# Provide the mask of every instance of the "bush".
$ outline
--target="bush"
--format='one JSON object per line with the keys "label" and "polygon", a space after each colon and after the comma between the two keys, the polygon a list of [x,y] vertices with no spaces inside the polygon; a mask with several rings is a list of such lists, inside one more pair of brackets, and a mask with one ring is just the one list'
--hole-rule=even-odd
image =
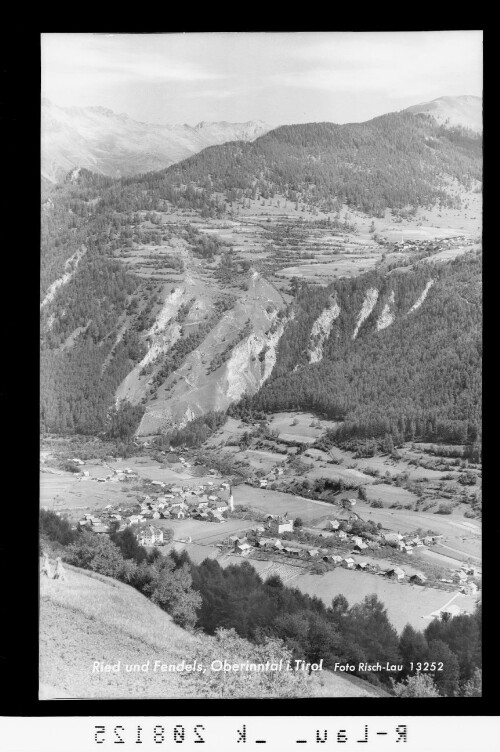
{"label": "bush", "polygon": [[452,508],[451,504],[447,503],[441,503],[435,513],[437,514],[448,515],[452,513]]}
{"label": "bush", "polygon": [[52,541],[55,541],[64,546],[70,544],[75,540],[77,533],[73,531],[67,517],[61,517],[53,512],[41,509],[39,519],[39,525],[40,535]]}
{"label": "bush", "polygon": [[471,519],[473,519],[477,517],[478,516],[477,513],[472,510],[469,510],[469,509],[464,512],[464,517]]}
{"label": "bush", "polygon": [[374,499],[370,504],[371,507],[376,508],[383,508],[384,506],[383,502],[379,499]]}
{"label": "bush", "polygon": [[79,535],[77,540],[66,548],[64,559],[71,564],[80,567],[94,571],[104,575],[120,579],[120,575],[123,569],[124,559],[118,547],[105,535],[94,534],[90,532],[85,531]]}
{"label": "bush", "polygon": [[439,697],[440,695],[431,676],[427,674],[420,673],[409,677],[406,681],[393,685],[394,692],[397,697]]}

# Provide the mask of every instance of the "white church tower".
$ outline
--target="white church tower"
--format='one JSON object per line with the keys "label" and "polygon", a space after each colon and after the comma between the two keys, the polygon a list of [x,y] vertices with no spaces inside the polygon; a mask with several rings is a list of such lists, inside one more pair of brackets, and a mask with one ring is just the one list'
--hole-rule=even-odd
{"label": "white church tower", "polygon": [[228,502],[230,511],[234,511],[234,502],[232,489],[232,485],[230,485],[229,490],[229,498]]}

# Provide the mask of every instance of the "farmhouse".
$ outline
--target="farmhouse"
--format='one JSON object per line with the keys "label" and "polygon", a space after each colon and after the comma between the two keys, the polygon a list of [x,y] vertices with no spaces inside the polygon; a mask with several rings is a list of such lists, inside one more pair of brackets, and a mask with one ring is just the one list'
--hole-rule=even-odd
{"label": "farmhouse", "polygon": [[221,513],[216,511],[211,511],[211,509],[208,513],[209,519],[214,522],[220,523],[224,523],[226,521],[225,520]]}
{"label": "farmhouse", "polygon": [[462,584],[466,582],[467,581],[467,577],[466,573],[462,570],[456,570],[452,575],[452,579],[453,581],[458,582]]}
{"label": "farmhouse", "polygon": [[466,574],[471,576],[475,576],[479,573],[478,572],[477,568],[473,566],[465,564],[461,565],[461,569],[465,571]]}
{"label": "farmhouse", "polygon": [[284,547],[283,550],[284,553],[294,557],[298,558],[302,552],[302,550],[298,548],[292,547]]}
{"label": "farmhouse", "polygon": [[222,512],[226,511],[228,510],[228,506],[224,501],[218,500],[219,501],[215,502],[214,507],[217,511]]}
{"label": "farmhouse", "polygon": [[323,560],[327,562],[333,563],[336,565],[340,564],[342,561],[342,557],[338,555],[335,555],[329,554],[324,556],[323,555]]}
{"label": "farmhouse", "polygon": [[417,536],[408,541],[408,542],[410,545],[418,547],[422,547],[424,545],[422,539],[418,536]]}
{"label": "farmhouse", "polygon": [[286,532],[293,532],[293,519],[288,519],[288,515],[286,512],[284,516],[279,515],[269,520],[268,525],[269,529],[275,534],[280,534]]}
{"label": "farmhouse", "polygon": [[184,509],[177,507],[175,509],[171,509],[170,512],[170,516],[175,519],[185,519],[186,515],[186,513]]}
{"label": "farmhouse", "polygon": [[330,530],[338,530],[340,524],[339,520],[335,519],[336,520],[329,520],[328,523]]}
{"label": "farmhouse", "polygon": [[403,553],[405,553],[409,555],[413,555],[412,547],[408,545],[402,541],[401,540],[397,546],[397,549]]}
{"label": "farmhouse", "polygon": [[403,537],[400,533],[394,533],[390,532],[383,535],[383,539],[386,544],[394,546],[398,546]]}
{"label": "farmhouse", "polygon": [[344,499],[342,502],[343,506],[350,508],[351,508],[356,505],[357,501],[356,499],[350,498],[348,499]]}
{"label": "farmhouse", "polygon": [[260,548],[269,549],[270,549],[274,546],[276,542],[275,539],[262,537],[258,539],[258,544]]}
{"label": "farmhouse", "polygon": [[400,568],[393,568],[395,569],[390,569],[385,572],[386,576],[392,579],[395,579],[399,581],[403,580],[405,576],[405,572]]}
{"label": "farmhouse", "polygon": [[413,584],[421,585],[425,585],[427,579],[425,575],[421,573],[416,573],[409,578],[409,582]]}
{"label": "farmhouse", "polygon": [[238,543],[235,547],[235,551],[240,554],[242,555],[246,555],[251,551],[252,547],[249,543],[245,542],[241,543]]}
{"label": "farmhouse", "polygon": [[354,546],[354,550],[357,554],[358,553],[367,548],[368,548],[367,544],[363,542],[359,543],[361,544],[357,544]]}
{"label": "farmhouse", "polygon": [[468,595],[475,595],[478,591],[478,587],[476,583],[474,582],[469,582],[461,588],[461,592],[463,592]]}
{"label": "farmhouse", "polygon": [[355,561],[351,558],[349,557],[342,560],[342,566],[343,566],[348,569],[354,569],[355,565]]}
{"label": "farmhouse", "polygon": [[444,616],[451,618],[460,615],[461,611],[460,607],[454,604],[450,604],[452,605],[447,606],[442,609],[441,610],[441,615]]}
{"label": "farmhouse", "polygon": [[93,524],[90,529],[93,533],[100,534],[108,534],[109,532],[109,526],[105,524],[101,523],[97,523],[99,524]]}

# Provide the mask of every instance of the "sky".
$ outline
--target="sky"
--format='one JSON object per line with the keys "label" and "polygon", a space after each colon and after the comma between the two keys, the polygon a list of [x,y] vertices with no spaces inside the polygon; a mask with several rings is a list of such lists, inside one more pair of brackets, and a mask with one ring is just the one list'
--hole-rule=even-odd
{"label": "sky", "polygon": [[61,106],[102,106],[144,122],[196,124],[201,121],[232,121],[262,120],[270,125],[326,121],[340,123],[357,122],[443,96],[471,95],[482,96],[482,31],[397,32],[338,32],[134,34],[42,33],[42,96]]}

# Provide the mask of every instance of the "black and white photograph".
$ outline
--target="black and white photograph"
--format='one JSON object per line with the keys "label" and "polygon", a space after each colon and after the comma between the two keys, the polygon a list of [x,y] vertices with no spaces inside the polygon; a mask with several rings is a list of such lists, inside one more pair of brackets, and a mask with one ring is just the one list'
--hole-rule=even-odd
{"label": "black and white photograph", "polygon": [[482,697],[482,317],[483,31],[442,31],[380,31],[125,33],[41,33],[41,67],[39,647],[39,700],[437,698]]}

